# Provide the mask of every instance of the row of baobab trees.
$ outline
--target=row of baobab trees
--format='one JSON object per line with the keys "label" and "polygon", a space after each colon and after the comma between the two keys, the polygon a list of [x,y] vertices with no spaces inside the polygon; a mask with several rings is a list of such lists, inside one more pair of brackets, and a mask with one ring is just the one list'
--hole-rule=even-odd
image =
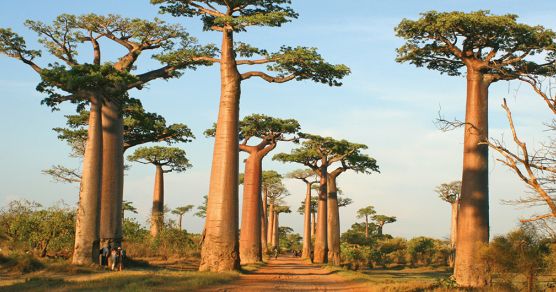
{"label": "row of baobab trees", "polygon": [[[99,243],[99,231],[100,221],[115,222],[104,236],[116,242],[121,239],[116,218],[120,208],[103,207],[107,201],[120,206],[123,186],[123,133],[122,108],[130,90],[142,88],[153,80],[179,77],[184,70],[220,64],[221,90],[219,113],[214,133],[215,141],[200,270],[221,271],[239,268],[238,169],[240,144],[239,129],[239,104],[242,81],[257,77],[272,83],[283,83],[293,80],[310,80],[335,86],[341,85],[340,80],[351,72],[347,66],[329,64],[313,48],[284,46],[274,53],[244,43],[234,42],[234,35],[254,26],[278,27],[296,18],[297,14],[290,6],[290,0],[241,1],[151,0],[165,13],[181,17],[201,17],[205,30],[221,33],[221,45],[200,45],[178,25],[168,24],[158,19],[151,21],[124,18],[113,15],[61,15],[50,25],[35,21],[26,22],[28,27],[39,34],[40,40],[50,54],[60,61],[43,67],[34,61],[42,52],[28,48],[23,38],[9,29],[0,29],[0,52],[23,62],[40,75],[41,81],[37,89],[48,96],[43,103],[54,108],[64,102],[76,103],[80,109],[89,107],[87,142],[84,154],[74,256],[73,262],[80,265],[92,262]],[[493,15],[486,11],[469,12],[431,12],[423,13],[418,20],[404,19],[396,28],[396,34],[407,42],[398,49],[397,61],[422,66],[454,76],[465,75],[467,80],[467,98],[464,139],[462,186],[458,219],[455,279],[462,286],[477,287],[487,285],[486,266],[477,255],[481,244],[489,243],[488,190],[488,150],[490,146],[504,156],[504,163],[514,170],[522,180],[534,188],[552,210],[544,218],[556,215],[556,206],[538,181],[533,178],[534,170],[553,171],[552,167],[524,159],[529,154],[525,145],[516,135],[510,113],[506,106],[513,133],[522,155],[518,156],[488,137],[488,88],[493,82],[518,79],[530,83],[554,112],[554,99],[544,93],[540,78],[554,76],[555,34],[550,29],[518,23],[516,15]],[[329,175],[326,170],[331,160],[342,161],[314,145],[340,142],[313,135],[303,135],[303,146],[289,154],[277,155],[278,160],[296,162],[305,155],[315,158],[308,166],[319,174],[319,216],[337,211],[324,202],[334,195],[334,169]],[[315,262],[326,262],[328,255],[333,263],[337,258],[333,245],[328,246],[326,231],[335,229],[333,220],[319,220],[315,246]],[[145,51],[160,50],[154,57],[163,64],[160,68],[137,74],[137,60]],[[115,62],[102,62],[101,46],[107,41],[116,43],[125,49],[125,53]],[[91,62],[80,62],[76,53],[89,44],[93,56]],[[267,70],[239,72],[239,67],[267,65]],[[260,205],[252,198],[252,210]],[[251,214],[261,213],[255,210]]]}

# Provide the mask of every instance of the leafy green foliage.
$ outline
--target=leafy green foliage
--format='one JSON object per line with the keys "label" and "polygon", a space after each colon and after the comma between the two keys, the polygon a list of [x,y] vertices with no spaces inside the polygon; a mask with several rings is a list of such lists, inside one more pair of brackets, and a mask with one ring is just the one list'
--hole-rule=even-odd
{"label": "leafy green foliage", "polygon": [[[285,135],[291,134],[295,134],[299,131],[300,125],[295,119],[284,119],[276,118],[260,114],[253,114],[243,118],[243,119],[239,121],[239,138],[244,145],[252,138],[259,138],[265,143],[275,143],[278,141],[284,141],[295,140],[295,138],[289,138]],[[207,129],[204,133],[206,137],[214,137],[216,133],[216,124],[213,124],[213,128]]]}
{"label": "leafy green foliage", "polygon": [[284,46],[276,53],[269,58],[275,62],[271,65],[269,65],[267,69],[272,72],[278,72],[278,77],[285,77],[289,75],[295,76],[296,80],[310,80],[321,83],[327,84],[330,86],[341,86],[342,84],[339,80],[351,73],[350,68],[342,64],[338,65],[334,65],[326,62],[318,52],[316,48],[298,47],[293,48]]}
{"label": "leafy green foliage", "polygon": [[0,225],[10,244],[10,248],[15,249],[19,248],[30,251],[41,257],[45,257],[50,250],[57,255],[68,257],[72,252],[75,230],[75,212],[67,207],[57,207],[43,208],[40,204],[27,201],[11,201],[8,206],[0,211]]}
{"label": "leafy green foliage", "polygon": [[185,151],[179,148],[171,147],[154,146],[152,147],[139,147],[133,154],[128,156],[128,160],[145,164],[151,164],[163,167],[164,172],[182,172],[191,167],[191,165],[186,157]]}
{"label": "leafy green foliage", "polygon": [[[417,66],[439,71],[449,75],[458,76],[462,74],[461,68],[468,66],[474,66],[483,73],[491,74],[495,80],[506,79],[513,79],[517,75],[525,73],[533,73],[546,74],[546,67],[552,67],[551,63],[556,47],[554,40],[556,36],[554,32],[541,26],[531,26],[517,22],[517,16],[512,14],[500,15],[493,15],[488,11],[477,11],[468,13],[455,11],[449,12],[428,11],[422,14],[418,20],[403,19],[396,29],[396,35],[407,40],[405,44],[397,50],[398,55],[396,61],[401,62],[408,62]],[[529,61],[525,58],[547,52],[548,64],[540,65],[533,61]]]}
{"label": "leafy green foliage", "polygon": [[235,31],[245,31],[248,26],[265,26],[278,27],[294,18],[297,18],[297,14],[289,6],[292,0],[259,0],[237,1],[231,1],[211,0],[207,1],[185,0],[151,0],[152,4],[160,4],[161,13],[169,13],[175,16],[184,16],[188,17],[201,15],[206,30],[212,29],[219,30],[229,27]]}
{"label": "leafy green foliage", "polygon": [[294,233],[292,228],[285,226],[280,226],[278,232],[279,238],[279,242],[280,250],[286,251],[301,250],[302,246],[302,236],[297,233]]}
{"label": "leafy green foliage", "polygon": [[[31,67],[41,75],[42,80],[36,88],[47,96],[42,103],[55,109],[62,102],[69,101],[78,105],[78,110],[82,109],[94,93],[109,98],[124,98],[128,90],[134,88],[140,89],[149,81],[159,78],[171,78],[179,76],[182,69],[212,64],[211,57],[216,53],[213,46],[198,46],[196,40],[188,35],[181,26],[166,23],[159,19],[151,21],[134,18],[125,18],[115,15],[104,16],[93,14],[79,15],[62,14],[49,24],[38,21],[27,20],[26,26],[38,34],[40,43],[54,56],[66,64],[52,63],[43,69],[32,60],[40,56],[40,52],[27,49],[24,39],[9,29],[0,29],[0,53],[20,60]],[[154,56],[167,66],[141,74],[132,73],[136,61],[144,50],[162,50]],[[125,48],[126,52],[117,61],[101,62],[101,52],[100,39],[107,39]],[[78,44],[90,42],[92,49],[93,61],[81,63],[77,62]],[[62,92],[71,93],[66,97]]]}
{"label": "leafy green foliage", "polygon": [[435,191],[439,196],[441,199],[447,202],[452,204],[458,201],[460,197],[461,191],[461,181],[455,181],[448,183],[444,183],[436,187]]}
{"label": "leafy green foliage", "polygon": [[301,133],[300,136],[303,140],[301,147],[293,149],[290,154],[282,153],[276,154],[272,159],[284,162],[293,162],[300,163],[314,170],[317,170],[322,159],[326,159],[330,163],[337,162],[341,162],[342,166],[345,170],[350,169],[355,171],[369,174],[374,171],[378,172],[378,166],[375,159],[365,154],[361,153],[361,150],[367,149],[367,145],[352,143],[346,140],[339,140],[329,137],[324,137],[316,135]]}
{"label": "leafy green foliage", "polygon": [[[506,278],[508,282],[512,282],[516,280],[516,274],[521,275],[528,280],[532,280],[532,285],[538,274],[547,271],[553,264],[553,255],[551,255],[551,239],[542,236],[530,225],[521,225],[520,228],[505,235],[495,237],[492,241],[483,251],[483,257],[488,263],[492,273],[499,275],[502,279]],[[533,287],[529,287],[530,291],[536,290]]]}
{"label": "leafy green foliage", "polygon": [[173,214],[179,215],[181,216],[190,211],[194,206],[192,205],[187,205],[183,206],[177,207],[175,209],[170,212]]}
{"label": "leafy green foliage", "polygon": [[361,219],[362,218],[367,218],[375,214],[376,214],[376,212],[373,206],[369,205],[369,206],[362,208],[358,209],[357,214],[357,218]]}

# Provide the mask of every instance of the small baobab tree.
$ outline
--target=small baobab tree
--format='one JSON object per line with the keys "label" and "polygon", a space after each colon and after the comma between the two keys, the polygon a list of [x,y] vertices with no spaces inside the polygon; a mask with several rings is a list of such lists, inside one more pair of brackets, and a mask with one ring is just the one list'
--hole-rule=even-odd
{"label": "small baobab tree", "polygon": [[187,212],[191,211],[194,206],[192,205],[187,205],[183,206],[177,207],[175,209],[170,212],[178,216],[178,226],[179,230],[182,230],[182,221],[183,217]]}
{"label": "small baobab tree", "polygon": [[376,214],[371,217],[377,226],[377,231],[379,236],[382,236],[383,234],[383,228],[385,224],[393,223],[397,221],[396,217],[394,216],[390,216],[384,215]]}
{"label": "small baobab tree", "polygon": [[311,218],[312,210],[311,198],[312,186],[319,182],[316,179],[316,175],[314,171],[310,169],[298,169],[287,174],[286,177],[288,178],[300,180],[305,183],[306,187],[306,191],[305,198],[302,205],[297,211],[303,215],[304,215],[304,231],[302,249],[302,259],[311,259],[311,235],[312,222]]}
{"label": "small baobab tree", "polygon": [[365,238],[368,239],[369,237],[369,217],[374,215],[377,213],[376,212],[373,206],[369,205],[369,206],[362,208],[357,211],[357,218],[362,219],[360,218],[365,218]]}
{"label": "small baobab tree", "polygon": [[451,252],[449,260],[450,267],[453,267],[455,259],[455,255],[457,231],[457,220],[459,207],[459,203],[461,191],[461,181],[454,181],[449,183],[444,183],[438,186],[435,191],[443,201],[450,203],[451,207],[451,223],[450,242]]}
{"label": "small baobab tree", "polygon": [[[334,86],[342,85],[339,80],[351,72],[346,65],[335,65],[327,63],[314,48],[282,46],[278,52],[272,53],[241,42],[234,42],[234,34],[247,31],[249,27],[279,27],[298,17],[290,5],[290,1],[244,1],[196,0],[187,1],[165,0],[150,0],[154,4],[160,4],[161,12],[184,17],[200,16],[206,30],[220,32],[222,37],[219,61],[220,66],[221,88],[220,105],[215,136],[213,160],[209,191],[208,211],[206,221],[206,239],[202,249],[201,271],[226,271],[239,269],[238,212],[238,137],[239,108],[242,82],[252,78],[259,78],[270,83],[284,83],[293,80],[309,80]],[[240,66],[259,66],[266,65],[268,70],[253,70],[240,73]]]}
{"label": "small baobab tree", "polygon": [[[239,150],[248,153],[248,157],[245,161],[245,173],[241,179],[244,187],[243,192],[243,200],[241,226],[239,245],[241,264],[250,264],[262,261],[261,234],[262,201],[261,196],[262,172],[262,162],[265,156],[276,147],[279,141],[295,141],[296,137],[294,135],[299,131],[299,124],[296,120],[290,119],[281,119],[259,114],[253,114],[243,118],[239,123]],[[205,131],[205,135],[213,137],[216,132],[216,124],[213,128]],[[249,141],[257,140],[255,145],[248,145]]]}
{"label": "small baobab tree", "polygon": [[280,244],[279,239],[280,230],[279,223],[279,215],[282,213],[291,213],[290,207],[284,204],[284,202],[280,201],[276,201],[273,209],[274,215],[271,217],[273,217],[272,230],[273,231],[272,235],[271,246],[273,249],[278,248]]}
{"label": "small baobab tree", "polygon": [[179,148],[171,147],[154,146],[152,147],[141,147],[135,150],[133,154],[128,156],[128,160],[144,164],[151,164],[156,167],[155,182],[153,197],[153,203],[151,217],[151,226],[150,230],[152,237],[157,237],[164,223],[164,173],[175,172],[182,172],[191,167],[191,165],[186,157],[185,151]]}
{"label": "small baobab tree", "polygon": [[457,282],[461,287],[481,287],[488,284],[485,262],[479,256],[480,246],[489,242],[488,163],[488,147],[485,143],[488,139],[488,89],[491,84],[498,81],[516,79],[520,76],[537,72],[542,75],[546,67],[553,65],[550,60],[545,63],[537,63],[534,56],[555,50],[555,33],[540,26],[531,26],[517,22],[517,16],[512,14],[502,15],[492,15],[488,11],[462,12],[445,12],[429,11],[422,14],[418,20],[403,19],[396,29],[396,34],[407,42],[398,49],[397,62],[408,62],[419,67],[423,66],[453,76],[460,76],[465,73],[467,81],[467,91],[466,114],[464,125],[464,138],[462,188],[458,219],[457,252],[454,274]]}

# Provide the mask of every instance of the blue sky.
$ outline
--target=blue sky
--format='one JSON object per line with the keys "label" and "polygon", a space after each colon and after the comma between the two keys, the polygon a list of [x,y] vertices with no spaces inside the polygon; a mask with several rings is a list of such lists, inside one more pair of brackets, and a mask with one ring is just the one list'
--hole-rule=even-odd
{"label": "blue sky", "polygon": [[[296,0],[293,5],[300,15],[299,19],[281,28],[255,28],[239,35],[238,40],[272,50],[284,45],[318,47],[323,56],[334,63],[344,63],[351,67],[352,73],[338,89],[306,81],[277,85],[255,80],[244,81],[240,115],[262,113],[278,117],[299,119],[304,131],[341,138],[369,145],[368,153],[377,158],[382,174],[364,175],[345,173],[337,183],[355,203],[341,210],[342,232],[354,222],[357,209],[372,203],[380,213],[397,216],[399,221],[386,227],[386,232],[401,236],[425,235],[443,237],[448,236],[450,205],[439,200],[433,190],[440,183],[459,179],[461,175],[462,131],[442,133],[432,124],[440,107],[447,117],[463,117],[465,102],[465,82],[463,78],[443,76],[438,73],[394,62],[395,50],[403,42],[394,35],[393,29],[402,18],[417,18],[419,13],[432,9],[442,11],[488,9],[495,13],[516,13],[523,22],[556,29],[556,23],[551,12],[555,11],[556,1],[377,1],[355,0],[342,2],[326,0]],[[73,113],[73,107],[65,106],[57,113],[40,104],[42,96],[34,90],[39,78],[32,70],[19,62],[5,57],[0,57],[0,131],[5,134],[0,147],[0,206],[11,200],[25,198],[48,205],[60,200],[73,204],[77,201],[78,187],[53,182],[40,171],[57,163],[78,168],[81,161],[68,157],[69,147],[57,140],[52,128],[62,126],[65,121],[63,115]],[[212,153],[212,140],[203,137],[202,132],[214,122],[217,112],[219,89],[218,67],[187,71],[179,80],[154,81],[145,90],[131,92],[133,96],[141,99],[146,109],[164,115],[169,122],[182,122],[190,126],[198,139],[183,146],[195,167],[185,173],[168,175],[166,181],[166,202],[171,207],[186,204],[199,204],[207,191]],[[61,13],[111,13],[144,18],[160,17],[172,23],[180,23],[202,43],[219,43],[219,33],[202,31],[198,19],[179,19],[157,14],[157,9],[146,0],[48,1],[29,0],[24,3],[6,2],[0,11],[0,27],[10,27],[25,37],[32,48],[41,48],[36,42],[36,36],[22,25],[26,19],[49,21]],[[490,136],[498,138],[509,135],[501,106],[501,98],[507,97],[519,124],[519,130],[532,146],[545,138],[542,124],[552,118],[541,102],[524,84],[500,82],[491,86],[490,107]],[[524,186],[491,154],[491,229],[493,234],[500,234],[514,228],[520,218],[543,210],[519,209],[499,203],[503,199],[515,199],[524,193]],[[143,223],[149,211],[154,179],[154,167],[133,164],[125,178],[125,199],[134,202],[140,211],[138,218]],[[285,181],[292,195],[286,199],[295,210],[303,198],[304,186],[296,181]],[[300,215],[293,213],[282,217],[280,222],[302,232],[302,219]],[[285,173],[299,167],[274,162],[267,158],[263,167]],[[184,219],[185,228],[194,232],[201,230],[203,221],[188,214]],[[144,57],[138,64],[139,73],[154,68],[158,64]],[[279,145],[274,153],[290,150],[291,145]],[[104,57],[116,57],[121,51],[114,49]],[[45,56],[39,63],[46,64],[54,60]]]}

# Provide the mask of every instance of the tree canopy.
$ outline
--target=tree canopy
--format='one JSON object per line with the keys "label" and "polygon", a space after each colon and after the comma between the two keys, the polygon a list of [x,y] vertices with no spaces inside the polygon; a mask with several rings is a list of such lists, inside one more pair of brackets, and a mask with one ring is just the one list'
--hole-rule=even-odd
{"label": "tree canopy", "polygon": [[366,206],[368,207],[360,208],[357,212],[357,218],[361,219],[362,218],[367,218],[375,214],[376,214],[376,212],[373,206]]}
{"label": "tree canopy", "polygon": [[341,162],[342,166],[340,168],[344,170],[350,169],[355,171],[369,174],[374,171],[378,171],[378,166],[375,159],[359,151],[367,149],[367,145],[352,143],[346,140],[339,140],[329,137],[324,137],[316,135],[301,133],[300,136],[303,139],[302,146],[294,149],[288,154],[282,153],[274,155],[273,159],[283,162],[293,162],[300,163],[308,167],[317,172],[324,161],[329,164],[336,162]]}
{"label": "tree canopy", "polygon": [[171,147],[154,146],[152,147],[139,147],[133,154],[128,156],[128,160],[145,164],[151,164],[163,167],[164,172],[182,172],[191,167],[191,165],[186,157],[185,151],[179,148]]}
{"label": "tree canopy", "polygon": [[194,206],[192,205],[185,205],[183,206],[177,207],[170,212],[173,214],[179,215],[181,216],[190,211]]}
{"label": "tree canopy", "polygon": [[[101,92],[104,97],[121,98],[131,88],[141,89],[148,81],[159,78],[171,78],[179,76],[182,69],[212,64],[216,49],[212,46],[200,46],[180,25],[168,24],[158,18],[151,21],[134,18],[126,18],[116,15],[103,16],[94,14],[77,15],[61,14],[50,24],[29,20],[24,24],[39,35],[39,43],[52,55],[59,59],[62,63],[50,63],[45,68],[35,63],[35,59],[41,56],[41,51],[28,49],[25,40],[10,29],[0,28],[0,53],[20,60],[41,75],[42,82],[37,86],[37,90],[48,95],[42,102],[55,109],[60,102],[69,101],[78,104],[79,111],[86,102],[90,92]],[[157,69],[137,74],[131,72],[135,70],[135,64],[141,53],[148,50],[161,50],[153,57],[165,65]],[[124,48],[126,52],[118,60],[101,62],[101,49],[104,40],[110,41]],[[90,62],[80,62],[78,55],[78,46],[85,43],[90,43],[93,57]],[[66,95],[61,92],[71,93]]]}
{"label": "tree canopy", "polygon": [[[553,31],[540,26],[531,26],[517,22],[517,15],[512,14],[500,15],[494,15],[487,11],[482,10],[468,13],[456,11],[452,12],[444,12],[430,11],[423,13],[418,20],[403,19],[396,28],[396,35],[405,39],[406,43],[397,50],[398,55],[396,61],[401,62],[408,62],[417,66],[439,71],[454,76],[462,75],[462,67],[470,66],[482,73],[489,74],[493,81],[512,79],[521,74],[530,73],[546,74],[553,71],[554,53],[556,49],[555,39],[556,35]],[[538,64],[529,57],[545,52],[546,63]]]}
{"label": "tree canopy", "polygon": [[435,191],[439,196],[441,199],[449,203],[454,203],[458,201],[460,197],[461,193],[461,181],[455,181],[448,183],[444,183],[436,187]]}
{"label": "tree canopy", "polygon": [[[251,26],[259,26],[278,27],[298,17],[296,12],[290,7],[291,1],[287,0],[271,1],[267,0],[255,1],[229,1],[211,0],[207,1],[199,0],[151,0],[151,3],[159,5],[161,13],[168,13],[174,16],[183,16],[187,17],[200,16],[206,30],[242,32]],[[238,58],[249,58],[237,60],[237,65],[266,65],[266,71],[249,71],[241,74],[241,79],[245,80],[254,77],[258,77],[268,82],[281,83],[293,80],[310,80],[334,86],[341,86],[340,80],[351,72],[346,65],[334,65],[326,62],[318,52],[316,48],[298,46],[298,47],[283,46],[276,52],[272,53],[245,43],[236,42],[234,48]]]}
{"label": "tree canopy", "polygon": [[397,221],[397,218],[394,216],[389,216],[377,214],[378,215],[373,215],[372,219],[377,223],[377,225],[381,226],[388,223],[393,223]]}

